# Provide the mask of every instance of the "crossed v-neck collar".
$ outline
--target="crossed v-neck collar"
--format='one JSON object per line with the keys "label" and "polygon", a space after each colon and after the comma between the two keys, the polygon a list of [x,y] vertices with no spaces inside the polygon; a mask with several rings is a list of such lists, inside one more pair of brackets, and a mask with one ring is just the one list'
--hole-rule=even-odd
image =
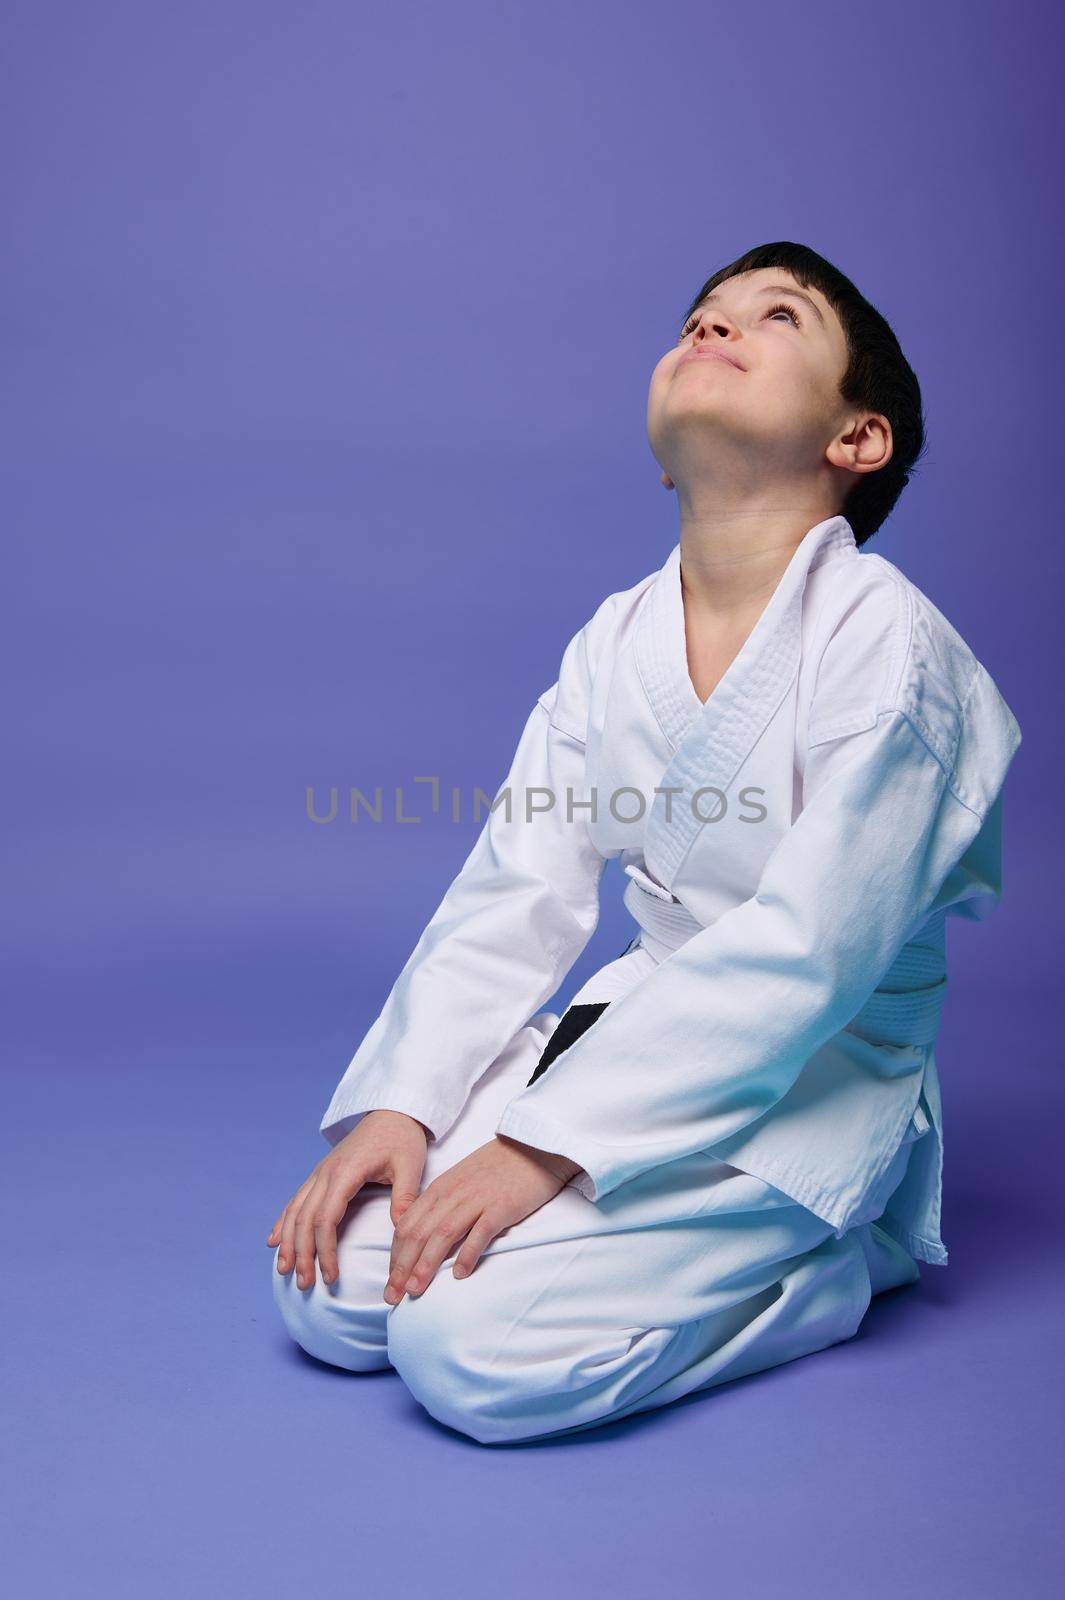
{"label": "crossed v-neck collar", "polygon": [[[797,664],[794,631],[799,619],[799,603],[809,569],[834,552],[858,552],[853,531],[844,516],[836,515],[812,527],[798,545],[752,631],[706,701],[700,700],[692,683],[687,658],[679,542],[673,547],[652,585],[635,638],[637,665],[650,703],[673,749],[677,749],[697,719],[735,708],[747,696],[762,699],[778,685],[786,664]],[[780,631],[790,620],[792,628],[785,639]]]}
{"label": "crossed v-neck collar", "polygon": [[[634,644],[636,664],[649,703],[673,752],[658,788],[689,792],[708,787],[725,793],[776,712],[798,670],[801,656],[803,595],[808,572],[825,560],[858,555],[854,533],[844,516],[836,515],[812,527],[797,547],[774,592],[744,644],[704,704],[697,695],[688,672],[678,541],[652,584],[636,628]],[[682,862],[702,824],[693,806],[682,806],[669,817],[660,795],[651,807],[645,840],[645,856],[662,884],[671,890]]]}

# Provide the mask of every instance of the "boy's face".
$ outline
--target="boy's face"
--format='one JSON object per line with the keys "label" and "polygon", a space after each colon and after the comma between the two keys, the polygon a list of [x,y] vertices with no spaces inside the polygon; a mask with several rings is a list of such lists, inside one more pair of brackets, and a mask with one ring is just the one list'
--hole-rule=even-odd
{"label": "boy's face", "polygon": [[766,268],[729,278],[695,309],[676,345],[659,360],[651,376],[646,425],[653,452],[679,488],[710,474],[756,472],[763,483],[774,478],[793,483],[825,466],[825,448],[855,413],[842,400],[838,389],[847,365],[848,353],[843,327],[828,301],[815,287],[803,290],[783,268]]}

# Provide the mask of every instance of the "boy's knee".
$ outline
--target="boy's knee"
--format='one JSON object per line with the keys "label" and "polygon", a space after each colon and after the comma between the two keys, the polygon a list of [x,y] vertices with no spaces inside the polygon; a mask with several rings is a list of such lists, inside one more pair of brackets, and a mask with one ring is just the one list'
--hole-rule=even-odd
{"label": "boy's knee", "polygon": [[[638,1388],[653,1388],[656,1365],[676,1334],[673,1328],[575,1328],[551,1317],[549,1305],[541,1299],[537,1324],[530,1327],[521,1312],[529,1302],[529,1287],[491,1270],[514,1263],[485,1256],[470,1279],[455,1280],[448,1269],[442,1269],[418,1298],[403,1298],[388,1314],[388,1357],[414,1397],[436,1419],[482,1444],[525,1442],[605,1421],[622,1402],[633,1398]],[[484,1274],[480,1295],[473,1293],[476,1272]],[[490,1294],[487,1288],[493,1276],[499,1280]]]}
{"label": "boy's knee", "polygon": [[405,1297],[390,1311],[387,1324],[389,1359],[416,1400],[437,1420],[483,1444],[513,1442],[537,1436],[537,1431],[528,1414],[528,1393],[520,1371],[501,1359],[492,1319],[478,1312],[464,1280],[453,1280],[445,1268],[418,1298]]}
{"label": "boy's knee", "polygon": [[274,1298],[290,1336],[307,1353],[324,1362],[352,1371],[375,1370],[389,1365],[384,1335],[384,1302],[376,1319],[366,1311],[341,1299],[335,1287],[325,1285],[316,1264],[314,1285],[303,1291],[298,1287],[295,1271],[283,1276],[276,1270],[276,1250],[271,1263]]}
{"label": "boy's knee", "polygon": [[416,1400],[437,1420],[481,1442],[489,1442],[482,1424],[483,1378],[471,1363],[466,1333],[462,1322],[434,1291],[438,1286],[437,1279],[415,1300],[406,1295],[388,1314],[388,1349],[390,1361]]}

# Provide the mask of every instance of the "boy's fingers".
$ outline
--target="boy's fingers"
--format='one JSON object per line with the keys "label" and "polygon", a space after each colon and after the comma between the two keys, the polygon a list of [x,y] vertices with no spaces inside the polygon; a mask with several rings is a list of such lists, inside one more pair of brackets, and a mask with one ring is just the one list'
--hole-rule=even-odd
{"label": "boy's fingers", "polygon": [[303,1200],[315,1183],[318,1172],[314,1172],[295,1193],[282,1214],[282,1237],[277,1260],[277,1270],[284,1275],[292,1269],[295,1256],[295,1226]]}
{"label": "boy's fingers", "polygon": [[406,1290],[412,1296],[420,1294],[431,1282],[444,1258],[452,1247],[455,1241],[454,1229],[437,1229],[430,1237],[407,1279]]}
{"label": "boy's fingers", "polygon": [[417,1191],[409,1188],[405,1190],[394,1184],[392,1190],[390,1206],[390,1218],[394,1229],[405,1213],[418,1197]]}
{"label": "boy's fingers", "polygon": [[401,1249],[397,1257],[397,1269],[390,1277],[390,1286],[413,1295],[422,1292],[434,1276],[444,1258],[456,1242],[465,1236],[473,1218],[466,1208],[462,1210],[452,1209],[450,1213],[437,1218],[427,1237],[423,1233],[420,1248],[417,1240],[411,1240],[409,1249]]}
{"label": "boy's fingers", "polygon": [[337,1245],[337,1226],[345,1214],[349,1201],[342,1192],[334,1190],[325,1201],[315,1227],[315,1244],[323,1278],[328,1283],[334,1282],[338,1276]]}
{"label": "boy's fingers", "polygon": [[296,1231],[302,1207],[293,1201],[287,1209],[283,1227],[281,1244],[279,1249],[278,1264],[279,1270],[286,1273],[291,1270],[295,1264],[297,1253]]}
{"label": "boy's fingers", "polygon": [[405,1151],[393,1161],[391,1175],[391,1196],[390,1213],[393,1226],[397,1224],[404,1213],[418,1196],[425,1163],[424,1158],[409,1154]]}
{"label": "boy's fingers", "polygon": [[285,1275],[292,1270],[295,1258],[295,1248],[294,1239],[297,1210],[293,1205],[287,1209],[283,1226],[281,1242],[278,1250],[277,1265],[278,1271]]}
{"label": "boy's fingers", "polygon": [[325,1281],[332,1283],[338,1276],[337,1245],[337,1228],[344,1217],[351,1201],[367,1181],[361,1171],[355,1169],[340,1177],[335,1177],[327,1183],[318,1203],[314,1224],[315,1247]]}
{"label": "boy's fingers", "polygon": [[483,1215],[471,1230],[457,1255],[453,1268],[453,1275],[457,1277],[467,1276],[474,1268],[487,1246],[496,1235],[496,1228]]}
{"label": "boy's fingers", "polygon": [[389,1274],[384,1293],[384,1297],[390,1304],[402,1297],[409,1272],[421,1254],[425,1241],[423,1236],[415,1237],[412,1233],[402,1238],[397,1228],[393,1235],[390,1256]]}
{"label": "boy's fingers", "polygon": [[316,1194],[311,1193],[302,1207],[295,1231],[295,1244],[297,1279],[300,1288],[308,1288],[314,1281],[315,1235],[316,1215],[319,1203]]}

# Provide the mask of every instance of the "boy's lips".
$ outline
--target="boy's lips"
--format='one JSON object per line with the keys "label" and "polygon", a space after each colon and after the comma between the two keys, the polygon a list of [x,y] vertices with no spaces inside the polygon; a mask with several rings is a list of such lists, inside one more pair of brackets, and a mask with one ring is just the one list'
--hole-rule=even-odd
{"label": "boy's lips", "polygon": [[708,360],[715,359],[724,361],[737,369],[742,371],[746,370],[739,361],[716,348],[708,349],[694,348],[682,354],[677,366],[691,360]]}

